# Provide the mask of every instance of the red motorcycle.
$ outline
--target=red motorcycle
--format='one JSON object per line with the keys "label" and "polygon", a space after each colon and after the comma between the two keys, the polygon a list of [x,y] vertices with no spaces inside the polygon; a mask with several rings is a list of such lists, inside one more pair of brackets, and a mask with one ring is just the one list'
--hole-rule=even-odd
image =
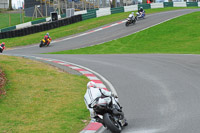
{"label": "red motorcycle", "polygon": [[0,53],[2,53],[5,48],[6,47],[2,44],[0,47]]}

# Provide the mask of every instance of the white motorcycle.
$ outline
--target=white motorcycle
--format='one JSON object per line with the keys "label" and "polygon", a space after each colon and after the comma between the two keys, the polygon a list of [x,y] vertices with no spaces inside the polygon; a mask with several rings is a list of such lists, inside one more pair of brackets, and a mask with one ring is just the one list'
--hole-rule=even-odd
{"label": "white motorcycle", "polygon": [[128,125],[128,124],[124,116],[124,113],[122,111],[122,107],[120,107],[119,102],[118,104],[117,98],[113,97],[107,97],[103,98],[98,98],[94,100],[90,105],[89,103],[89,107],[94,109],[94,111],[101,117],[96,118],[97,122],[103,123],[104,127],[107,127],[111,132],[116,133],[120,133],[123,127]]}
{"label": "white motorcycle", "polygon": [[125,24],[125,26],[129,26],[131,24],[135,24],[137,19],[137,15],[135,18],[134,13],[133,13],[131,14],[130,14],[128,18],[125,20],[127,20]]}

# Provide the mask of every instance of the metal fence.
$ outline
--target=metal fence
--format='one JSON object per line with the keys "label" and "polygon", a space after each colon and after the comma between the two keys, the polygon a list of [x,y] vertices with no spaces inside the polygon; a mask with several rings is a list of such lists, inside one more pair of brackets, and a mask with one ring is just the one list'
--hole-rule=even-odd
{"label": "metal fence", "polygon": [[24,22],[31,21],[31,18],[25,17],[24,16],[23,12],[21,11],[13,11],[11,12],[4,12],[0,13],[0,29],[2,28],[9,27],[15,25],[20,24]]}

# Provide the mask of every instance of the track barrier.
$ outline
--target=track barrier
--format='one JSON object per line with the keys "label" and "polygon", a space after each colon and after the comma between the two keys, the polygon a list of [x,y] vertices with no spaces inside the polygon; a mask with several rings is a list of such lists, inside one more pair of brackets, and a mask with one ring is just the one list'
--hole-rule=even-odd
{"label": "track barrier", "polygon": [[[35,25],[21,29],[16,29],[16,26],[11,27],[7,28],[1,30],[0,37],[0,39],[10,38],[23,36],[36,33],[39,32],[40,32],[56,28],[67,25],[81,21],[82,21],[82,15],[75,15],[77,16],[73,16],[70,18],[66,18],[59,20],[51,22],[44,23],[40,24],[36,24],[36,23],[40,22],[38,21],[33,22]],[[39,21],[44,21],[45,20],[41,20]],[[96,13],[96,10],[95,11]]]}

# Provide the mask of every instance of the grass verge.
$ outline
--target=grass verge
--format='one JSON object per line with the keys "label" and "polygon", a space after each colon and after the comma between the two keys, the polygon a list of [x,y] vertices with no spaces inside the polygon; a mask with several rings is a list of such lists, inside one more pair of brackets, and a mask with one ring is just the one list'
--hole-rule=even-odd
{"label": "grass verge", "polygon": [[[123,12],[125,13],[111,14],[113,15],[104,16],[83,21],[73,24],[61,27],[47,31],[42,32],[29,35],[21,37],[12,38],[2,39],[1,41],[6,43],[7,48],[26,45],[39,43],[41,39],[48,31],[53,40],[54,39],[55,39],[71,35],[86,31],[90,29],[91,29],[107,24],[124,19],[131,13],[129,12]],[[147,14],[165,11],[175,10],[180,9],[184,9],[186,8],[178,7],[170,7],[166,8],[150,9],[145,10]],[[194,8],[193,6],[192,8]]]}
{"label": "grass verge", "polygon": [[85,106],[83,98],[86,88],[87,78],[83,76],[71,75],[51,66],[46,65],[46,64],[30,60],[17,57],[0,56],[0,67],[5,73],[8,80],[6,85],[4,88],[6,91],[6,95],[3,95],[0,99],[0,132],[67,132],[78,133],[82,129],[83,129],[86,123],[84,121],[89,120],[89,114]]}
{"label": "grass verge", "polygon": [[200,12],[196,12],[194,13],[188,14],[169,21],[163,23],[145,30],[128,36],[126,37],[115,40],[98,45],[90,47],[83,48],[75,50],[70,50],[66,51],[56,52],[53,54],[119,54],[142,53],[162,53],[185,54],[200,54],[200,31],[198,30],[200,26],[200,15],[199,17]]}
{"label": "grass verge", "polygon": [[0,97],[1,99],[1,95],[5,95],[6,93],[4,89],[2,89],[5,85],[6,84],[6,80],[5,75],[1,69],[0,70]]}

